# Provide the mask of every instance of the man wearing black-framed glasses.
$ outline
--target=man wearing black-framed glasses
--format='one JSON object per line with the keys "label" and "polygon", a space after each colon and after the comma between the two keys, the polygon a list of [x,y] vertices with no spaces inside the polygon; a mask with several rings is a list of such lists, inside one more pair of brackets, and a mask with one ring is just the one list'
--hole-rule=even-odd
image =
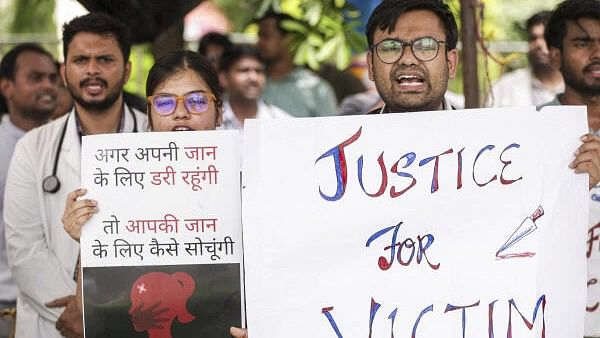
{"label": "man wearing black-framed glasses", "polygon": [[444,97],[449,79],[455,76],[458,59],[456,47],[458,36],[457,27],[454,17],[447,6],[441,0],[407,0],[403,1],[385,0],[374,10],[367,24],[367,39],[369,46],[367,57],[369,77],[374,83],[385,105],[379,112],[399,112],[426,111],[450,109]]}
{"label": "man wearing black-framed glasses", "polygon": [[[458,38],[457,27],[454,17],[447,6],[440,0],[383,0],[373,12],[367,23],[367,40],[370,48],[367,57],[369,79],[374,81],[378,92],[385,104],[383,108],[375,110],[369,113],[394,113],[451,109],[444,98],[449,78],[455,76],[458,59],[456,44]],[[247,330],[231,327],[231,335],[236,338],[248,338]]]}

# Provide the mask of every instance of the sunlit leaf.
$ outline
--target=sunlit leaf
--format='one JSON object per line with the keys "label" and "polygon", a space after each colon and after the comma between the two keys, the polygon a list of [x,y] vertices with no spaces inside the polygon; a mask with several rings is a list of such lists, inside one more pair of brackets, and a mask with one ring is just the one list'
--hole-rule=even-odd
{"label": "sunlit leaf", "polygon": [[319,35],[319,34],[315,32],[312,32],[307,35],[307,43],[311,45],[311,46],[320,47],[323,45],[324,41],[323,42],[323,37]]}
{"label": "sunlit leaf", "polygon": [[318,23],[321,18],[321,15],[323,7],[322,3],[318,1],[316,1],[310,5],[307,10],[305,16],[309,24],[309,25],[314,26]]}
{"label": "sunlit leaf", "polygon": [[269,9],[273,7],[273,4],[277,2],[277,0],[263,0],[263,1],[260,6],[256,13],[256,17],[259,18],[263,16]]}
{"label": "sunlit leaf", "polygon": [[308,45],[306,57],[307,64],[310,68],[314,70],[318,70],[319,68],[319,63],[316,58],[316,51],[313,46]]}
{"label": "sunlit leaf", "polygon": [[345,69],[350,65],[351,59],[351,52],[349,47],[345,45],[341,46],[343,47],[337,49],[335,61],[336,67],[341,70]]}
{"label": "sunlit leaf", "polygon": [[299,44],[294,56],[294,63],[298,65],[302,65],[306,64],[307,60],[308,49],[310,46],[306,43],[302,43],[300,44]]}
{"label": "sunlit leaf", "polygon": [[335,37],[325,42],[317,53],[316,57],[317,61],[322,62],[330,58],[334,55],[335,50],[339,47],[341,40],[339,36],[335,36]]}
{"label": "sunlit leaf", "polygon": [[345,37],[351,49],[358,52],[362,52],[366,50],[368,48],[367,44],[367,40],[365,35],[352,30],[346,30],[345,33]]}
{"label": "sunlit leaf", "polygon": [[291,32],[307,33],[307,27],[303,24],[297,21],[293,20],[283,20],[282,22],[281,20],[281,25],[286,31]]}

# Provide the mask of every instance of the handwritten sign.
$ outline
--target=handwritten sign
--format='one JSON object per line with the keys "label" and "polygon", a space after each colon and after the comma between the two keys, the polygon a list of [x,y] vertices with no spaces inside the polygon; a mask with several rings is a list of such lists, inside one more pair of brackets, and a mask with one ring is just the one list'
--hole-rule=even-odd
{"label": "handwritten sign", "polygon": [[532,108],[488,109],[294,120],[254,121],[246,124],[243,203],[248,325],[250,337],[273,337],[285,332],[286,337],[497,337],[583,337],[585,298],[585,264],[584,249],[587,219],[587,176],[574,174],[568,167],[581,135],[587,131],[585,110],[580,107],[552,107],[539,113]]}
{"label": "handwritten sign", "polygon": [[586,305],[586,318],[585,335],[597,337],[600,336],[600,186],[596,186],[591,190],[589,204],[590,208],[589,221],[589,225],[587,235],[586,255],[587,259],[588,275],[587,283],[588,291],[588,301]]}
{"label": "handwritten sign", "polygon": [[[178,321],[193,337],[201,332],[209,336],[222,336],[228,332],[229,326],[242,323],[242,256],[239,137],[236,132],[175,132],[171,133],[116,134],[84,137],[82,147],[82,184],[89,192],[87,197],[97,200],[99,211],[83,228],[81,242],[81,259],[83,270],[84,292],[86,320],[86,333],[107,335],[162,330],[170,334],[172,321]],[[120,311],[122,315],[118,320],[112,317]],[[104,325],[112,329],[109,333]]]}

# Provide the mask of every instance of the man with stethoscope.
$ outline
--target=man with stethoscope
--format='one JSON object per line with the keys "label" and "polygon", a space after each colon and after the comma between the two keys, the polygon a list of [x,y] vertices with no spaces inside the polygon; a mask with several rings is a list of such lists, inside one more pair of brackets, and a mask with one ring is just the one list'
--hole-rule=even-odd
{"label": "man with stethoscope", "polygon": [[123,24],[104,14],[93,13],[74,19],[63,27],[63,49],[65,61],[60,72],[76,104],[70,113],[40,128],[35,129],[23,137],[16,146],[7,178],[4,216],[6,223],[7,251],[12,273],[19,290],[16,337],[82,337],[81,316],[75,304],[76,273],[78,262],[78,245],[64,232],[61,222],[62,213],[67,194],[80,186],[80,159],[81,139],[82,135],[119,132],[138,132],[146,126],[146,115],[128,107],[123,100],[122,91],[130,73],[129,55],[131,42],[129,32]]}

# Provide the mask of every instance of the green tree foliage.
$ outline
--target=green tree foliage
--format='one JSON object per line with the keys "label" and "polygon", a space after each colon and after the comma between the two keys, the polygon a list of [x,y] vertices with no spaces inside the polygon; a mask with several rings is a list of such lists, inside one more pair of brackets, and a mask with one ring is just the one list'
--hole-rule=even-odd
{"label": "green tree foliage", "polygon": [[356,27],[361,23],[356,19],[360,16],[360,12],[344,0],[260,0],[259,9],[256,13],[256,17],[262,16],[267,10],[271,9],[277,12],[282,12],[291,15],[295,20],[284,21],[282,24],[291,35],[291,47],[294,54],[294,62],[299,65],[306,65],[313,69],[318,69],[323,62],[333,62],[340,70],[348,67],[351,61],[352,51],[361,52],[366,49],[366,39],[362,33],[357,32]]}
{"label": "green tree foliage", "polygon": [[[362,33],[356,32],[355,28],[357,24],[354,19],[360,14],[344,0],[215,0],[225,13],[236,13],[230,17],[236,30],[242,30],[257,17],[269,9],[288,14],[295,18],[295,22],[286,23],[286,28],[292,32],[293,36],[292,48],[295,54],[295,62],[315,69],[323,62],[334,62],[341,70],[349,64],[352,51],[361,52],[366,49],[366,40]],[[542,9],[551,9],[562,0],[552,0],[524,2],[520,0],[480,0],[473,3],[481,4],[483,9],[482,36],[485,41],[510,40],[525,40],[524,32],[521,28],[528,16]],[[445,0],[451,9],[460,23],[460,0]],[[516,64],[522,64],[522,60]]]}
{"label": "green tree foliage", "polygon": [[243,31],[255,18],[257,9],[261,6],[263,0],[246,0],[242,1],[238,0],[212,0],[223,12],[227,14],[228,18],[232,24],[233,30],[239,32]]}
{"label": "green tree foliage", "polygon": [[[308,1],[304,0],[292,8],[297,8],[299,13],[294,13],[299,20],[282,23],[286,30],[292,33],[292,42],[291,47],[295,52],[294,63],[307,65],[313,69],[318,69],[320,64],[327,61],[332,62],[340,69],[346,69],[351,62],[352,51],[363,52],[366,48],[366,39],[364,34],[357,32],[356,28],[360,23],[357,19],[361,14],[344,0],[314,1]],[[286,8],[282,6],[282,10]]]}
{"label": "green tree foliage", "polygon": [[[476,10],[481,21],[481,32],[482,42],[488,46],[495,41],[526,41],[527,37],[524,29],[527,18],[540,10],[551,10],[563,0],[530,1],[516,0],[479,0],[473,2],[478,6]],[[497,63],[490,57],[486,58],[481,49],[478,58],[479,80],[483,93],[487,93],[489,86],[504,73],[527,65],[526,55],[522,53],[494,53],[495,58],[502,63]],[[459,69],[456,79],[449,82],[449,89],[458,92],[462,92],[462,62],[459,62]],[[460,28],[460,0],[446,0],[456,18]]]}
{"label": "green tree foliage", "polygon": [[0,32],[3,33],[7,33],[9,24],[13,17],[11,11],[11,4],[3,4],[5,5],[0,5]]}
{"label": "green tree foliage", "polygon": [[41,33],[56,32],[56,24],[54,20],[54,16],[55,0],[15,0],[13,3],[13,15],[9,29],[11,33]]}

